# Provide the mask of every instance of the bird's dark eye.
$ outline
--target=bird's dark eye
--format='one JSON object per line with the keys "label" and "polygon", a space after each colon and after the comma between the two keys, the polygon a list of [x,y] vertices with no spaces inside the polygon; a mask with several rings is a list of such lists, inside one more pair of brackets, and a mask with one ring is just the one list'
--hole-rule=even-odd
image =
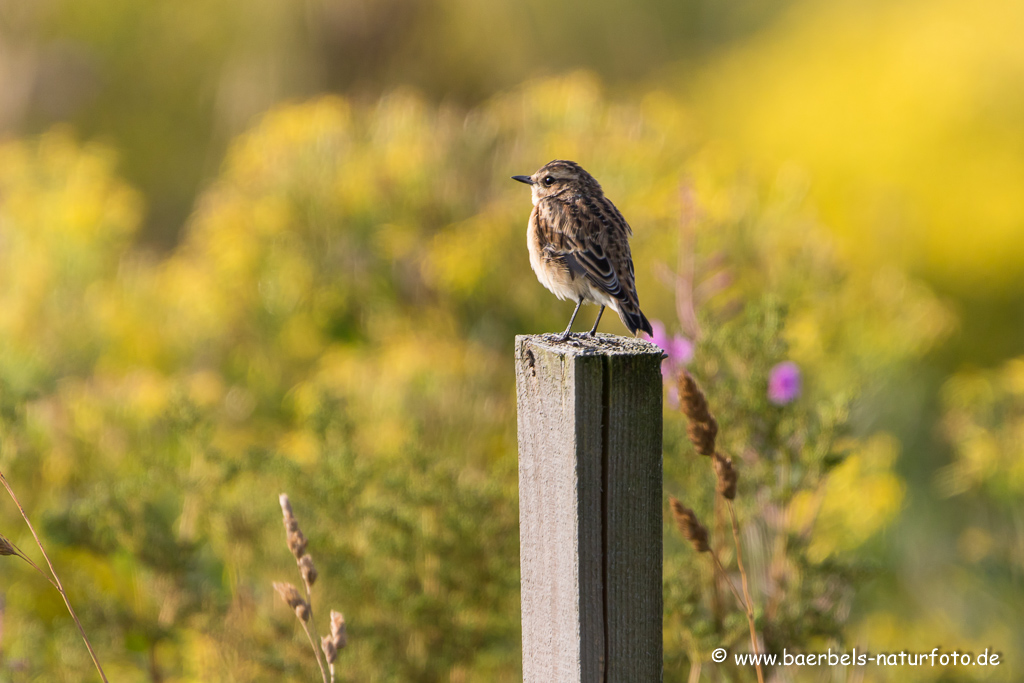
{"label": "bird's dark eye", "polygon": [[551,186],[555,181],[554,177],[549,175],[544,178],[542,182],[547,186]]}

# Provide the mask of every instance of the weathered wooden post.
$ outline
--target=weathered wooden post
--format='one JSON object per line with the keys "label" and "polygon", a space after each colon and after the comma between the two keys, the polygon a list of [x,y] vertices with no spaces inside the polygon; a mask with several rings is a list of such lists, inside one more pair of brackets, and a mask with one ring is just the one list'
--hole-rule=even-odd
{"label": "weathered wooden post", "polygon": [[662,680],[662,421],[661,349],[643,340],[600,334],[595,339],[573,338],[560,343],[554,335],[516,336],[523,648],[523,673],[525,683],[653,682]]}

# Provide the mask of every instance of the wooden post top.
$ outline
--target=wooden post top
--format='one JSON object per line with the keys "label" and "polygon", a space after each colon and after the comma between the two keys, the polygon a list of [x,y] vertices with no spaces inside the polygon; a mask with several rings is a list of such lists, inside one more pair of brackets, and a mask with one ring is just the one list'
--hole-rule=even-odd
{"label": "wooden post top", "polygon": [[584,335],[574,335],[564,341],[560,341],[561,333],[546,333],[531,335],[516,335],[516,347],[527,344],[563,355],[580,356],[615,355],[664,355],[664,350],[647,340],[604,333],[599,333],[592,337]]}

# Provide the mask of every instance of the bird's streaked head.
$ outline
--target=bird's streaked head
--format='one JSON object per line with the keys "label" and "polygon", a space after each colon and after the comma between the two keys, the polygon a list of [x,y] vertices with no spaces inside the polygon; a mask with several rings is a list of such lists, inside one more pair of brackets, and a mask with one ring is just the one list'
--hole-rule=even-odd
{"label": "bird's streaked head", "polygon": [[531,185],[532,191],[532,200],[534,205],[546,197],[568,191],[572,194],[581,194],[598,197],[602,195],[602,189],[597,180],[575,162],[564,160],[553,160],[530,176],[512,176],[516,180]]}

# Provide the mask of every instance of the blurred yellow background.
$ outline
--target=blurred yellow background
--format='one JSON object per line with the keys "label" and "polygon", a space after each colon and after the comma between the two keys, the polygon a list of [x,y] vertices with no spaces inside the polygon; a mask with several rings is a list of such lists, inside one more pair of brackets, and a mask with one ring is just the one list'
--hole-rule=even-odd
{"label": "blurred yellow background", "polygon": [[[545,3],[420,0],[0,1],[0,467],[37,522],[111,681],[310,680],[316,670],[304,635],[270,586],[294,572],[282,535],[276,495],[288,491],[322,576],[313,594],[318,617],[345,611],[351,642],[339,659],[339,681],[512,681],[521,679],[513,335],[561,329],[572,309],[543,290],[529,269],[524,240],[529,193],[508,179],[556,158],[574,159],[594,174],[629,221],[640,297],[648,317],[696,342],[693,364],[742,474],[739,499],[761,629],[769,648],[1002,652],[1001,666],[964,668],[775,669],[773,681],[1019,680],[1022,670],[1024,371],[1024,8],[1016,1],[822,0]],[[56,593],[25,564],[5,556],[0,564],[0,680],[93,680],[87,654]],[[746,623],[710,598],[711,570],[666,526],[665,680],[749,680],[752,672],[710,664],[711,647],[744,648]],[[714,515],[706,469],[686,443],[684,418],[666,404],[665,489]],[[783,359],[798,363],[804,387],[795,403],[774,407],[764,396],[768,372]],[[16,507],[0,503],[0,533],[33,555]],[[691,256],[699,336],[676,297]],[[601,330],[625,332],[612,315]]]}

